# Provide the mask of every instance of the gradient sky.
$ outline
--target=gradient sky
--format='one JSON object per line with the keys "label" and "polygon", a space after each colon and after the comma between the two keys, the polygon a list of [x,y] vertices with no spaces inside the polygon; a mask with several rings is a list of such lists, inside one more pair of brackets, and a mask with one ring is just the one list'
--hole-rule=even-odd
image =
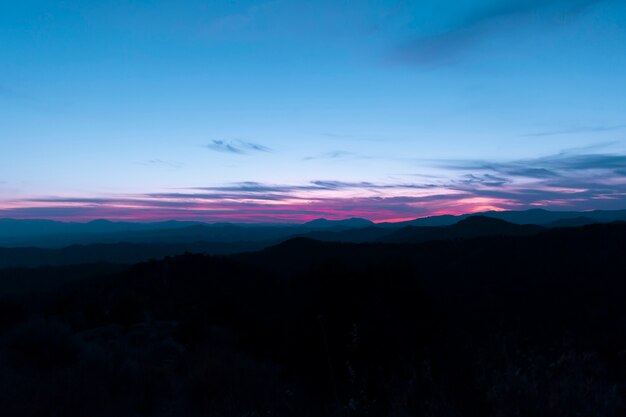
{"label": "gradient sky", "polygon": [[626,209],[626,3],[622,0],[441,0],[401,1],[293,0],[251,1],[236,0],[68,1],[20,0],[0,3],[0,217],[81,220],[97,218],[152,220],[174,218],[213,221],[303,221],[318,217],[337,218],[356,216],[377,220],[407,219],[433,214],[470,212],[488,209]]}

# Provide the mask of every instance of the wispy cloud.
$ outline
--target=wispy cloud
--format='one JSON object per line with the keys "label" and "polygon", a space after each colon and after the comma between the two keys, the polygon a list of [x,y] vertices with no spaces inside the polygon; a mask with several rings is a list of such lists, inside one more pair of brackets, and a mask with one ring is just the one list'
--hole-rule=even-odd
{"label": "wispy cloud", "polygon": [[214,140],[206,146],[213,151],[219,152],[237,154],[243,155],[244,154],[248,154],[254,152],[261,152],[265,153],[273,151],[270,148],[256,143],[240,140]]}
{"label": "wispy cloud", "polygon": [[427,163],[445,171],[438,177],[428,176],[417,182],[406,182],[398,180],[387,182],[348,181],[325,179],[293,184],[277,184],[258,182],[245,182],[180,189],[169,192],[97,197],[45,197],[0,202],[0,217],[34,218],[41,217],[71,220],[101,218],[152,220],[173,218],[212,221],[255,222],[282,221],[299,222],[318,217],[341,218],[357,216],[377,220],[393,220],[448,213],[454,214],[487,210],[520,209],[535,207],[577,209],[620,209],[626,207],[626,155],[607,153],[586,153],[576,150],[543,157],[506,161],[467,160],[431,161]]}
{"label": "wispy cloud", "polygon": [[499,162],[494,162],[482,160],[466,160],[442,161],[440,166],[454,170],[469,170],[494,172],[504,176],[537,178],[549,178],[560,177],[575,174],[579,174],[583,171],[612,171],[626,168],[626,155],[601,153],[593,154],[580,154],[569,151],[565,151],[558,154],[538,158]]}
{"label": "wispy cloud", "polygon": [[588,133],[598,133],[615,131],[619,130],[626,129],[626,124],[620,124],[618,125],[609,125],[587,126],[582,126],[574,127],[566,129],[550,130],[535,132],[523,135],[525,137],[541,137],[563,135],[575,134]]}
{"label": "wispy cloud", "polygon": [[432,66],[452,63],[459,59],[461,55],[485,39],[511,29],[529,24],[542,16],[549,16],[556,17],[559,22],[566,22],[586,13],[595,5],[601,3],[606,0],[504,0],[495,3],[494,5],[470,16],[442,33],[420,37],[407,41],[396,47],[391,54],[392,60],[402,63],[427,66]]}
{"label": "wispy cloud", "polygon": [[177,169],[184,167],[185,164],[181,162],[167,160],[157,159],[151,159],[146,161],[141,163],[141,164],[145,165],[156,166],[160,166]]}
{"label": "wispy cloud", "polygon": [[511,182],[512,181],[501,176],[490,174],[465,174],[457,183],[462,184],[469,186],[473,186],[478,185],[490,187],[500,187]]}
{"label": "wispy cloud", "polygon": [[343,151],[339,150],[335,150],[335,151],[328,152],[303,158],[306,161],[324,159],[339,159],[354,156],[355,154],[351,152]]}
{"label": "wispy cloud", "polygon": [[[540,158],[495,162],[478,160],[470,161],[445,161],[441,166],[447,169],[467,173],[462,177],[470,181],[458,181],[449,185],[453,189],[491,198],[502,198],[516,201],[522,206],[559,206],[583,209],[602,208],[622,208],[626,206],[626,155],[602,153],[584,154],[569,151]],[[498,178],[498,181],[489,181],[488,178]]]}

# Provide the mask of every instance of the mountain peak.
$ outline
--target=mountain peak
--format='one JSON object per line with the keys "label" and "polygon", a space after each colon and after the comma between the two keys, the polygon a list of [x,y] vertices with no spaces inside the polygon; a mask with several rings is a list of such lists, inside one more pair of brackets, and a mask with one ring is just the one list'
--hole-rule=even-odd
{"label": "mountain peak", "polygon": [[340,227],[355,228],[368,227],[373,225],[372,221],[365,219],[352,217],[354,218],[350,218],[341,220],[330,220],[323,218],[316,219],[303,224],[304,227],[315,228],[327,228]]}

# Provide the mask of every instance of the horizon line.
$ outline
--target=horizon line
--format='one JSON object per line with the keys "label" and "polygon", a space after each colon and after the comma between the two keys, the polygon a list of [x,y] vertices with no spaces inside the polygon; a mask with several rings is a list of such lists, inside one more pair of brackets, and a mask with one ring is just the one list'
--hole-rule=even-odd
{"label": "horizon line", "polygon": [[613,209],[561,210],[553,208],[541,208],[537,207],[520,210],[495,209],[479,211],[472,211],[461,213],[444,212],[422,216],[390,219],[376,220],[369,219],[365,217],[355,217],[355,216],[331,219],[324,217],[318,217],[303,222],[275,221],[240,221],[236,222],[224,221],[214,221],[198,220],[179,218],[167,218],[156,220],[147,220],[140,218],[117,219],[113,218],[95,218],[75,220],[61,220],[51,217],[25,217],[21,218],[11,217],[0,217],[0,221],[45,221],[47,222],[85,224],[104,221],[112,223],[130,223],[151,224],[166,223],[170,222],[189,223],[212,225],[226,224],[231,225],[295,226],[304,225],[319,220],[323,220],[331,222],[339,222],[351,220],[363,220],[371,222],[374,225],[400,223],[423,219],[450,216],[456,217],[473,216],[479,216],[486,213],[519,213],[537,211],[557,213],[580,213],[607,212],[615,212],[626,211],[626,207],[622,209]]}

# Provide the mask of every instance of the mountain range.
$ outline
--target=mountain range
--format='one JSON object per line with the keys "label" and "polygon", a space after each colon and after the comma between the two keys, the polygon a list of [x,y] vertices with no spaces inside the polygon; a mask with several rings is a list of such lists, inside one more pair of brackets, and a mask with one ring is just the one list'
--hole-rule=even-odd
{"label": "mountain range", "polygon": [[[333,227],[313,229],[306,226],[298,227],[267,227],[213,226],[197,225],[167,230],[150,230],[109,234],[105,243],[75,244],[61,248],[53,247],[0,247],[0,268],[13,268],[72,265],[103,262],[117,264],[131,264],[143,261],[188,253],[205,253],[215,255],[226,255],[259,250],[295,239],[303,239],[329,242],[414,244],[432,241],[450,241],[476,238],[529,236],[560,228],[528,224],[516,224],[492,217],[477,215],[463,218],[456,223],[445,226],[420,226],[410,225],[394,228],[375,226],[347,228],[341,223],[333,223]],[[567,223],[575,227],[581,227],[579,217],[555,222],[560,225]],[[316,224],[328,225],[325,220]],[[114,239],[128,239],[118,241]]]}
{"label": "mountain range", "polygon": [[[107,220],[97,220],[85,223],[62,222],[47,220],[28,220],[0,219],[0,247],[20,247],[29,246],[58,248],[77,244],[112,243],[126,242],[133,243],[243,242],[262,242],[273,244],[294,236],[305,236],[323,240],[370,241],[390,237],[390,231],[411,227],[442,227],[454,225],[470,217],[481,216],[500,220],[517,225],[535,225],[548,228],[557,227],[570,227],[626,220],[626,210],[577,212],[571,211],[551,211],[540,209],[533,209],[524,211],[492,211],[454,216],[448,215],[425,217],[403,222],[389,223],[374,223],[369,220],[356,218],[341,220],[318,219],[302,224],[254,224],[210,223],[179,221],[171,221],[151,223],[115,222]],[[439,234],[439,231],[413,229],[411,234],[421,234],[426,237],[430,234]]]}
{"label": "mountain range", "polygon": [[[294,233],[279,241],[157,242],[75,245],[63,248],[0,248],[0,307],[0,416],[37,416],[49,414],[50,404],[62,404],[65,417],[122,415],[143,416],[300,416],[302,410],[313,410],[308,416],[596,416],[618,417],[625,415],[626,357],[625,257],[626,223],[619,221],[579,226],[581,216],[558,220],[576,227],[518,224],[482,215],[461,218],[455,224],[434,226],[406,225],[390,228],[379,225],[351,228],[344,223],[314,222],[325,227],[281,226]],[[199,237],[207,230],[221,238],[232,227],[243,237],[246,226],[189,226],[170,230],[135,230],[146,238],[171,233],[183,240],[191,227]],[[248,228],[260,234],[261,225]]]}

